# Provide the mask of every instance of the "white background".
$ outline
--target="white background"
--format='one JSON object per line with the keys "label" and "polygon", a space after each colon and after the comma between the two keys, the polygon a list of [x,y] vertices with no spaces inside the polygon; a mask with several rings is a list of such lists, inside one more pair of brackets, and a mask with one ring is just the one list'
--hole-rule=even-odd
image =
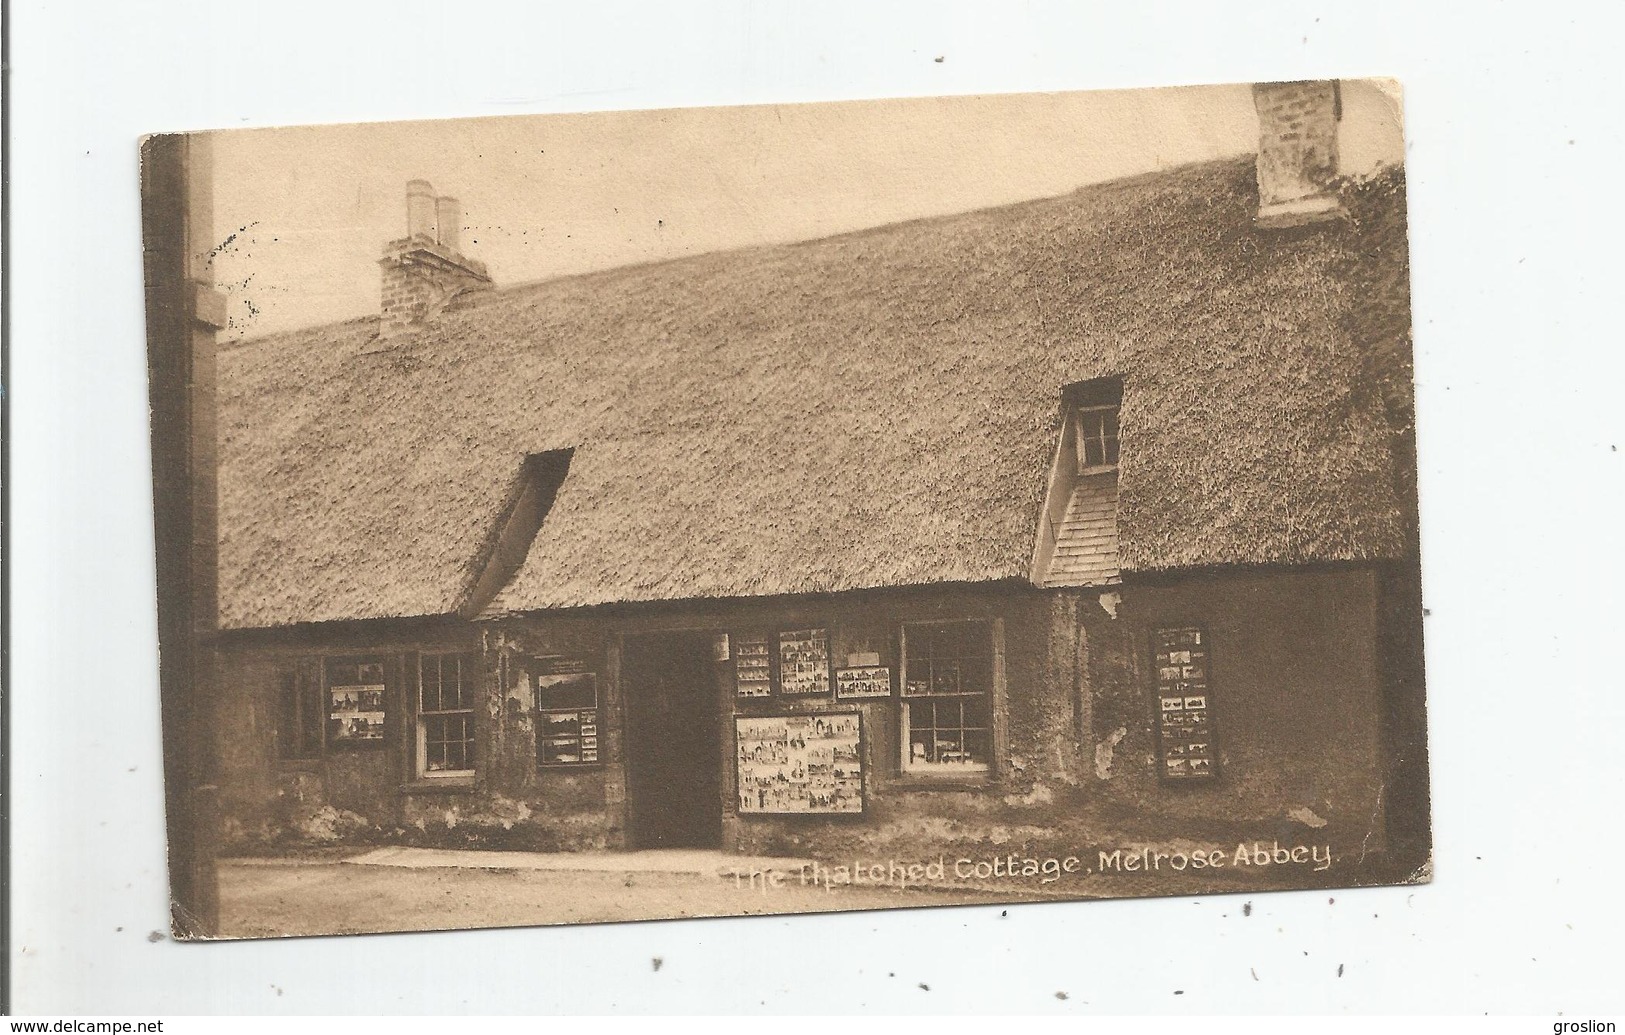
{"label": "white background", "polygon": [[[12,510],[13,976],[19,1012],[479,1012],[768,1010],[1164,1012],[1618,1012],[1625,759],[1620,523],[1622,458],[1620,293],[1618,5],[1244,2],[1167,5],[844,3],[784,6],[720,2],[685,5],[267,2],[64,4],[12,3]],[[1407,89],[1437,882],[1419,888],[1254,896],[1251,917],[1236,898],[935,910],[853,915],[197,945],[147,940],[166,924],[135,138],[150,131],[336,121],[1368,75],[1399,76]]]}

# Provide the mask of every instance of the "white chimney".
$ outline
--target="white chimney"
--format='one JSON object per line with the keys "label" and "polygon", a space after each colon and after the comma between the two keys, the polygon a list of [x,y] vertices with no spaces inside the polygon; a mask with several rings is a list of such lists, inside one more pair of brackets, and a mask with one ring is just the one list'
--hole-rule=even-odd
{"label": "white chimney", "polygon": [[460,248],[459,239],[460,235],[461,211],[460,203],[455,197],[443,196],[435,198],[435,205],[437,240],[441,246],[455,252]]}
{"label": "white chimney", "polygon": [[1259,208],[1254,222],[1261,228],[1291,227],[1340,218],[1345,214],[1338,195],[1337,180],[1339,174],[1338,125],[1341,118],[1340,90],[1336,80],[1254,84],[1253,91],[1260,132],[1257,166]]}
{"label": "white chimney", "polygon": [[426,180],[412,180],[407,183],[407,237],[412,238],[424,237],[431,241],[436,240],[436,204],[433,186]]}

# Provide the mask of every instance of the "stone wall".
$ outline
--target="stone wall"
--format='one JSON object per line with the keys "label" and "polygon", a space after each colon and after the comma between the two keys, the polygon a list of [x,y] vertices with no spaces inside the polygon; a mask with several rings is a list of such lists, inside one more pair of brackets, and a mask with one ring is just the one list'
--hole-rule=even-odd
{"label": "stone wall", "polygon": [[[1115,621],[1100,614],[1089,619],[1095,745],[1111,759],[1103,765],[1097,798],[1187,832],[1223,824],[1248,823],[1282,835],[1312,831],[1347,846],[1376,850],[1384,844],[1382,734],[1385,703],[1378,675],[1376,583],[1369,570],[1217,575],[1125,588]],[[1178,785],[1161,782],[1157,769],[1152,634],[1155,629],[1199,625],[1207,634],[1211,655],[1208,693],[1219,754],[1218,778],[1209,783]]]}

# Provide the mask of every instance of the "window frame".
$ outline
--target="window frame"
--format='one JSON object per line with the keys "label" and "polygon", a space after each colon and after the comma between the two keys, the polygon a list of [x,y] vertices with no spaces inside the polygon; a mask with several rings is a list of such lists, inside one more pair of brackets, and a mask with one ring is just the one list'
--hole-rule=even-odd
{"label": "window frame", "polygon": [[[1121,439],[1120,403],[1080,404],[1074,406],[1072,416],[1077,473],[1081,476],[1116,471],[1120,463]],[[1092,440],[1100,447],[1103,463],[1089,464],[1086,444]],[[1086,421],[1096,416],[1101,418],[1098,434],[1087,434]],[[1115,432],[1108,437],[1106,433],[1108,416],[1116,425]]]}
{"label": "window frame", "polygon": [[[898,773],[908,779],[985,782],[994,778],[998,770],[1001,734],[999,709],[1002,705],[1002,623],[998,618],[968,616],[936,619],[906,620],[899,624],[898,663]],[[946,625],[976,625],[986,637],[988,684],[986,690],[914,693],[909,692],[908,657],[908,629]],[[958,728],[963,732],[970,730],[984,731],[987,739],[986,761],[979,763],[914,763],[911,754],[912,730],[911,702],[962,701],[976,698],[986,701],[987,727],[966,727],[962,720]]]}
{"label": "window frame", "polygon": [[276,757],[278,762],[293,767],[321,763],[326,755],[327,702],[324,685],[325,671],[324,658],[318,655],[302,655],[292,659],[291,663],[277,668],[278,690],[276,737]]}
{"label": "window frame", "polygon": [[[474,777],[478,770],[478,743],[475,701],[478,684],[478,666],[474,662],[474,655],[466,651],[449,650],[416,652],[413,665],[413,774],[419,780],[464,780]],[[443,746],[458,742],[464,743],[466,768],[457,769],[429,769],[428,719],[465,716],[464,736],[455,740],[447,738],[435,742]],[[445,708],[445,668],[448,658],[457,664],[457,700],[465,706],[457,708]],[[435,661],[439,708],[430,709],[425,706],[425,661]]]}

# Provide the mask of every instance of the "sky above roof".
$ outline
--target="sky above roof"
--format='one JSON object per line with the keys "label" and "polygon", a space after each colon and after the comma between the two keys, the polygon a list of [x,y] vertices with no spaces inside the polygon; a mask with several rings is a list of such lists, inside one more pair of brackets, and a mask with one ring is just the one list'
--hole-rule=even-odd
{"label": "sky above roof", "polygon": [[[1061,194],[1086,184],[1256,150],[1257,123],[1247,85],[1146,90],[946,97],[818,104],[683,109],[236,130],[214,133],[214,279],[228,298],[229,337],[251,337],[376,313],[382,246],[405,233],[405,183],[418,177],[462,201],[464,253],[487,263],[498,286],[742,246],[810,239],[889,223]],[[1375,84],[1345,82],[1340,133],[1344,172],[1361,174],[1404,157],[1397,109]]]}

